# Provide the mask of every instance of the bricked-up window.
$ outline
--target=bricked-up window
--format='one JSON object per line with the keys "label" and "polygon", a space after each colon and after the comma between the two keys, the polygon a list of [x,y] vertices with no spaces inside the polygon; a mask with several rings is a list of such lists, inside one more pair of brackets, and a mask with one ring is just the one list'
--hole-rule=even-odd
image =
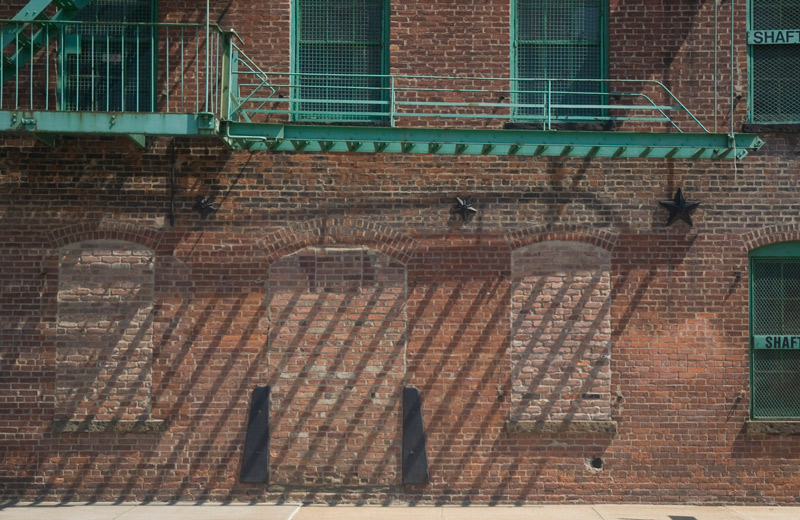
{"label": "bricked-up window", "polygon": [[610,366],[611,332],[610,304],[611,300],[610,252],[594,245],[567,241],[550,241],[539,243],[514,251],[512,255],[512,289],[511,374],[512,380],[511,421],[606,421],[611,419],[611,377]]}
{"label": "bricked-up window", "polygon": [[293,84],[297,85],[294,97],[304,100],[294,103],[294,118],[300,120],[343,121],[383,121],[387,112],[388,82],[385,76],[388,66],[388,0],[294,0]]}
{"label": "bricked-up window", "polygon": [[56,361],[56,416],[60,419],[130,420],[147,418],[151,407],[152,385],[154,283],[154,251],[132,243],[105,241],[88,241],[64,247],[60,251],[57,308]]}
{"label": "bricked-up window", "polygon": [[800,82],[800,0],[749,0],[748,34],[750,74],[750,100],[749,104],[750,120],[755,123],[800,123],[800,91],[797,86]]}
{"label": "bricked-up window", "polygon": [[400,452],[402,441],[402,396],[406,354],[406,270],[404,265],[388,256],[365,247],[330,247],[306,248],[276,261],[269,267],[269,293],[268,380],[272,386],[270,438],[271,460],[270,483],[297,485],[391,485],[397,483],[400,473]]}
{"label": "bricked-up window", "polygon": [[[516,97],[517,102],[536,106],[519,108],[515,113],[519,120],[539,120],[546,116],[544,105],[605,105],[605,96],[594,94],[606,91],[604,82],[578,80],[604,79],[607,75],[604,57],[607,44],[606,14],[607,10],[607,0],[513,0],[512,40],[513,74],[516,79],[532,78],[526,81],[516,81],[514,86],[519,92]],[[557,120],[583,121],[590,120],[600,114],[599,109],[562,107],[552,109],[549,115]]]}
{"label": "bricked-up window", "polygon": [[[62,85],[60,91],[62,108],[67,110],[90,111],[116,111],[147,112],[154,111],[153,81],[155,77],[155,30],[153,26],[135,24],[156,22],[156,0],[94,0],[77,14],[76,20],[93,23],[80,25],[69,25],[58,39],[61,48],[60,61]],[[130,25],[106,25],[101,22],[122,23]]]}
{"label": "bricked-up window", "polygon": [[800,242],[790,242],[766,246],[753,251],[750,256],[751,279],[750,294],[751,329],[751,385],[752,397],[751,414],[754,419],[800,419]]}

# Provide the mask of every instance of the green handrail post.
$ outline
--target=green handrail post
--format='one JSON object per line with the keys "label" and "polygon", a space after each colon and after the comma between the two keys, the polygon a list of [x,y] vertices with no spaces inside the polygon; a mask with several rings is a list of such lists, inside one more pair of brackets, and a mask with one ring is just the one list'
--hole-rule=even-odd
{"label": "green handrail post", "polygon": [[233,48],[233,32],[225,32],[222,34],[223,40],[223,45],[221,74],[220,117],[227,120],[231,120],[230,105],[231,97],[234,93],[233,88],[233,73],[234,69]]}
{"label": "green handrail post", "polygon": [[391,74],[390,79],[390,126],[393,127],[395,126],[395,118],[396,106],[395,104],[396,100],[395,95],[396,97],[395,84],[395,76]]}
{"label": "green handrail post", "polygon": [[552,80],[548,79],[547,82],[546,103],[545,101],[546,109],[546,124],[545,129],[550,131],[551,127],[551,120],[552,112],[551,114],[552,98]]}

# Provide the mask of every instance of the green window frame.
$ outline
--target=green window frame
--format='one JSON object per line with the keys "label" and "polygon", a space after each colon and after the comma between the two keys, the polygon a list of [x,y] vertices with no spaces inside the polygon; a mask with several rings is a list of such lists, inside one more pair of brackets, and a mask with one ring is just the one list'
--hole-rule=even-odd
{"label": "green window frame", "polygon": [[513,101],[517,104],[536,105],[528,107],[517,107],[514,117],[518,120],[592,121],[604,114],[601,108],[555,108],[547,112],[544,105],[607,105],[607,84],[602,81],[582,81],[608,78],[608,0],[512,0],[511,43]]}
{"label": "green window frame", "polygon": [[387,120],[389,100],[388,68],[389,0],[293,0],[292,33],[292,74],[293,96],[292,112],[294,120],[335,122],[344,121],[378,122]]}
{"label": "green window frame", "polygon": [[94,0],[76,14],[75,21],[89,23],[81,24],[67,24],[59,36],[59,107],[63,110],[79,111],[130,112],[155,112],[155,95],[157,32],[154,24],[157,20],[158,6],[156,0]]}
{"label": "green window frame", "polygon": [[748,79],[749,83],[748,106],[748,118],[751,123],[762,124],[800,124],[800,92],[797,87],[800,82],[800,0],[748,0],[747,32],[748,42]]}
{"label": "green window frame", "polygon": [[783,242],[752,250],[749,256],[750,270],[750,354],[751,418],[755,420],[795,420],[800,417],[800,242]]}

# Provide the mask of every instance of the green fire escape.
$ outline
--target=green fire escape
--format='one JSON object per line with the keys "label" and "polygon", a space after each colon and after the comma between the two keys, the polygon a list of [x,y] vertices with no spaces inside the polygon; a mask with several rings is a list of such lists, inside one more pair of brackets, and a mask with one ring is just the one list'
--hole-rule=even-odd
{"label": "green fire escape", "polygon": [[[430,76],[321,72],[299,68],[286,72],[265,72],[245,53],[238,35],[209,24],[156,23],[143,11],[112,22],[92,11],[92,0],[31,0],[14,18],[0,21],[2,57],[0,72],[0,132],[28,133],[51,145],[58,135],[125,135],[144,147],[147,136],[217,137],[232,148],[281,152],[317,152],[644,158],[740,159],[763,144],[755,134],[713,134],[661,83],[650,80],[576,80]],[[593,94],[583,95],[581,81],[591,82]],[[297,40],[311,48],[318,43],[312,37]],[[141,0],[118,0],[127,10]]]}

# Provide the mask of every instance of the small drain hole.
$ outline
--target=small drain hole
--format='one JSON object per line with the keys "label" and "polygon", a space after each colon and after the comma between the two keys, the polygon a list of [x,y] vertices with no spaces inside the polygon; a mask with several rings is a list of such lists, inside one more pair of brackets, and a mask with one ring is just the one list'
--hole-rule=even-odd
{"label": "small drain hole", "polygon": [[603,468],[603,460],[600,458],[593,458],[590,463],[591,467],[595,469],[599,470]]}

